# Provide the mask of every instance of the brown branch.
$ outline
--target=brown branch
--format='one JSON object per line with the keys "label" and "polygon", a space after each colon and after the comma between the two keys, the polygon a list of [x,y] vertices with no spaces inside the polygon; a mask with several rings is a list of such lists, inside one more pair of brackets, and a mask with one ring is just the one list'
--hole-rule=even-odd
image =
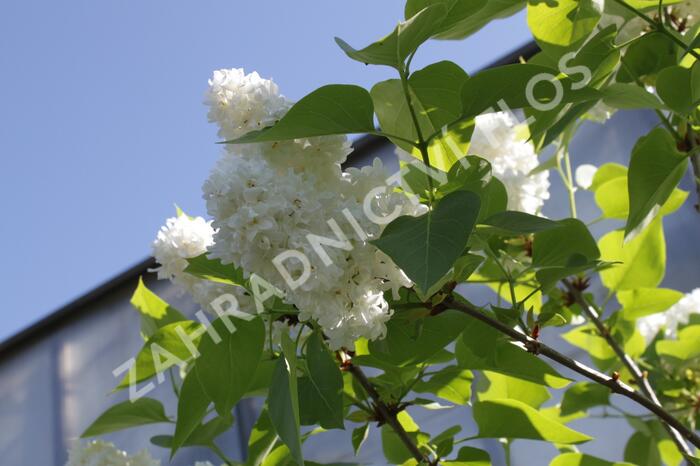
{"label": "brown branch", "polygon": [[395,432],[418,463],[427,464],[431,463],[427,457],[423,454],[398,420],[396,414],[392,413],[386,404],[382,401],[378,392],[359,366],[350,363],[346,366],[346,370],[350,372],[360,384],[372,399],[378,415],[381,416],[381,421],[391,427]]}
{"label": "brown branch", "polygon": [[[586,316],[595,326],[599,333],[613,350],[623,364],[629,371],[637,384],[648,399],[656,405],[662,407],[658,397],[648,379],[640,368],[615,339],[607,327],[601,320],[597,310],[587,301],[580,290],[575,287],[567,280],[562,280],[567,290],[579,305]],[[680,432],[666,423],[662,423],[681,453],[686,457],[692,457],[692,451],[685,441]],[[700,439],[693,431],[688,432],[700,442]],[[697,442],[693,442],[697,447]]]}
{"label": "brown branch", "polygon": [[700,437],[660,406],[616,378],[611,377],[566,356],[552,348],[516,330],[489,316],[468,304],[456,301],[452,298],[449,298],[442,303],[447,307],[462,312],[484,323],[508,336],[513,340],[523,343],[527,351],[537,355],[542,355],[591,380],[607,387],[613,392],[625,397],[644,407],[666,423],[671,426],[700,449]]}

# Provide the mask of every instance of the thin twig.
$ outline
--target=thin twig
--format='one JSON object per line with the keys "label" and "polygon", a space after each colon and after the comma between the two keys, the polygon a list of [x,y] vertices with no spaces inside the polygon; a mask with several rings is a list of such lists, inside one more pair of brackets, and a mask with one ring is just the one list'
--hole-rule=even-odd
{"label": "thin twig", "polygon": [[[644,373],[622,347],[615,339],[607,327],[601,320],[598,312],[585,298],[580,290],[575,287],[567,280],[562,280],[567,290],[579,305],[589,321],[593,323],[601,336],[605,339],[608,344],[631,374],[635,381],[647,398],[657,406],[661,407],[661,404],[656,393]],[[692,451],[687,444],[680,432],[666,423],[664,426],[681,453],[685,456],[692,456]]]}
{"label": "thin twig", "polygon": [[613,392],[625,397],[644,407],[666,423],[674,428],[697,447],[700,448],[700,437],[674,417],[663,408],[618,379],[611,377],[565,355],[529,336],[521,333],[507,325],[495,319],[466,303],[456,301],[452,298],[448,298],[442,303],[447,307],[464,313],[478,320],[508,336],[513,340],[523,343],[527,351],[537,355],[542,355],[591,380],[607,387]]}
{"label": "thin twig", "polygon": [[418,463],[430,463],[429,459],[423,454],[398,420],[396,414],[391,413],[387,405],[382,401],[378,392],[359,366],[351,364],[346,368],[356,379],[372,399],[376,408],[377,414],[381,416],[381,421],[392,428]]}

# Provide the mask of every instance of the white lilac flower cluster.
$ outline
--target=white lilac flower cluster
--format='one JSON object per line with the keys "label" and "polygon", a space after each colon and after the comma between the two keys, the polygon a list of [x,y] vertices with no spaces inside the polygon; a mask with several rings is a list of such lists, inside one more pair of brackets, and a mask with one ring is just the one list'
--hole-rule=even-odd
{"label": "white lilac flower cluster", "polygon": [[511,114],[504,112],[496,112],[477,116],[475,128],[470,144],[469,153],[482,157],[491,163],[494,176],[504,183],[508,196],[508,209],[534,214],[538,213],[549,196],[549,172],[545,170],[531,175],[532,170],[538,166],[539,162],[532,143],[524,140],[517,134],[516,121]]}
{"label": "white lilac flower cluster", "polygon": [[185,272],[189,259],[202,255],[213,245],[215,232],[210,222],[201,217],[190,217],[182,212],[175,217],[169,218],[157,234],[156,238],[152,244],[153,255],[159,266],[152,271],[157,272],[158,278],[169,280],[184,292],[188,293],[194,301],[208,311],[213,312],[212,304],[216,299],[225,294],[233,295],[237,299],[240,309],[250,313],[252,300],[245,292],[243,288],[202,279]]}
{"label": "white lilac flower cluster", "polygon": [[691,292],[687,294],[666,311],[643,317],[637,320],[637,328],[648,344],[652,341],[662,329],[665,338],[676,338],[678,329],[680,325],[688,324],[691,314],[700,314],[700,288],[696,288]]}
{"label": "white lilac flower cluster", "polygon": [[[69,451],[69,456],[66,466],[160,466],[162,462],[151,457],[147,451],[143,450],[132,456],[130,456],[127,452],[117,449],[113,443],[98,440],[91,441],[83,445],[78,441],[74,442]],[[195,462],[194,466],[215,466],[207,461],[205,462]]]}
{"label": "white lilac flower cluster", "polygon": [[[387,257],[367,242],[381,234],[384,224],[373,221],[395,213],[414,215],[424,211],[404,195],[394,192],[387,184],[387,174],[378,159],[371,166],[343,171],[341,167],[351,149],[345,136],[325,136],[277,142],[226,146],[227,151],[218,162],[203,187],[208,213],[213,219],[214,244],[208,246],[209,256],[242,268],[247,276],[256,274],[285,293],[285,300],[299,309],[299,320],[315,319],[324,330],[332,347],[351,347],[359,337],[376,339],[384,336],[391,311],[383,294],[387,290],[410,285],[410,281]],[[214,73],[204,102],[210,107],[209,118],[218,124],[220,136],[229,139],[271,124],[285,114],[292,103],[280,95],[276,85],[254,73],[247,75],[241,70],[222,70]],[[275,265],[273,259],[290,250],[296,251],[290,258]],[[311,243],[320,237],[336,240],[332,246]]]}
{"label": "white lilac flower cluster", "polygon": [[80,442],[74,442],[69,451],[69,456],[66,466],[160,466],[160,460],[153,459],[147,451],[142,451],[131,457],[125,452],[118,449],[112,443],[96,440],[81,446]]}

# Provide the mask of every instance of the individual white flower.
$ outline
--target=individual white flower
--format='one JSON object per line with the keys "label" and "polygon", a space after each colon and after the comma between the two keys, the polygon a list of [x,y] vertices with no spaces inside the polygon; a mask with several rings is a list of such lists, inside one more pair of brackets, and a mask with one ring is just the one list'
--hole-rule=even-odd
{"label": "individual white flower", "polygon": [[598,169],[595,165],[589,164],[582,164],[576,168],[575,175],[575,181],[577,185],[583,189],[589,189],[593,182],[594,177]]}
{"label": "individual white flower", "polygon": [[676,338],[679,326],[687,324],[692,314],[700,314],[700,288],[696,288],[691,292],[687,294],[667,310],[662,312],[643,317],[637,320],[637,328],[648,344],[662,329],[666,338]]}
{"label": "individual white flower", "polygon": [[153,459],[147,451],[142,451],[133,456],[129,456],[127,453],[116,448],[114,444],[98,440],[94,440],[82,446],[79,441],[74,442],[69,451],[69,456],[66,466],[160,466],[160,460]]}
{"label": "individual white flower", "polygon": [[214,282],[200,278],[185,272],[189,259],[202,255],[213,245],[214,230],[210,222],[201,217],[190,217],[181,213],[180,215],[167,219],[165,224],[159,231],[155,240],[152,245],[153,255],[160,266],[152,270],[158,273],[158,279],[168,279],[182,290],[190,294],[194,301],[208,311],[213,311],[212,303],[218,298],[226,294],[233,295],[238,302],[240,311],[251,312],[252,308],[252,301],[243,288]]}
{"label": "individual white flower", "polygon": [[508,194],[508,208],[532,214],[536,214],[542,207],[545,200],[549,199],[549,173],[545,170],[535,174],[530,174],[539,164],[537,155],[532,144],[519,138],[516,132],[516,120],[507,112],[497,112],[477,116],[475,129],[470,144],[469,153],[482,157],[491,163],[494,176],[504,183]]}

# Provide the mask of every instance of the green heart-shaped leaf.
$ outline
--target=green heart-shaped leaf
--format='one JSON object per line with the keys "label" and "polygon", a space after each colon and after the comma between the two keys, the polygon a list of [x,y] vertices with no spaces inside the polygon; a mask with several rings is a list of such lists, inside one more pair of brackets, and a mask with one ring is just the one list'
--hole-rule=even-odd
{"label": "green heart-shaped leaf", "polygon": [[479,196],[469,191],[456,191],[444,197],[439,204],[426,214],[419,217],[403,216],[396,219],[387,226],[380,238],[371,242],[390,257],[420,289],[427,290],[447,272],[464,250],[479,213],[481,202]]}

